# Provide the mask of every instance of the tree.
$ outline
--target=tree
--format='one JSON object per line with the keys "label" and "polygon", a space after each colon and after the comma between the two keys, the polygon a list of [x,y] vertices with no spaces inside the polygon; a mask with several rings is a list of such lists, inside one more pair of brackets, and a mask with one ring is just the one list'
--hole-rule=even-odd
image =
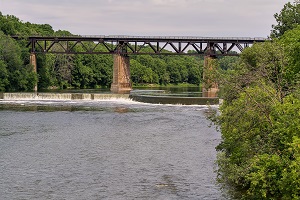
{"label": "tree", "polygon": [[234,68],[234,64],[235,66],[239,61],[240,58],[236,56],[225,56],[218,60],[219,62],[220,67],[222,70],[226,70]]}
{"label": "tree", "polygon": [[201,78],[201,74],[200,67],[195,66],[191,66],[190,68],[189,66],[188,82],[192,84],[196,84],[199,85],[202,79]]}
{"label": "tree", "polygon": [[22,53],[20,48],[15,40],[10,37],[5,35],[1,30],[0,33],[0,62],[1,78],[0,85],[2,91],[4,87],[6,91],[28,91],[33,90],[34,86],[37,81],[37,77],[33,70],[33,66],[27,65],[22,61],[21,57]]}
{"label": "tree", "polygon": [[153,70],[156,75],[158,79],[157,83],[162,84],[160,85],[165,85],[169,83],[170,82],[170,78],[169,74],[167,70],[167,65],[161,58],[157,57],[155,57],[154,60],[154,66]]}
{"label": "tree", "polygon": [[43,89],[53,88],[57,88],[59,85],[57,77],[57,73],[55,69],[56,61],[56,55],[52,54],[37,54],[37,58],[38,70],[39,77],[38,88]]}
{"label": "tree", "polygon": [[0,60],[0,91],[5,91],[5,89],[9,83],[8,76],[9,78],[8,73],[7,66],[5,62],[2,60]]}
{"label": "tree", "polygon": [[89,85],[92,81],[93,83],[93,73],[91,68],[87,66],[84,65],[80,62],[79,64],[78,62],[73,71],[73,82],[72,84],[77,86],[77,87],[82,89],[85,88],[89,88]]}
{"label": "tree", "polygon": [[277,12],[274,16],[278,24],[276,25],[272,25],[273,30],[271,32],[271,37],[279,37],[283,35],[287,30],[290,30],[294,28],[298,25],[300,24],[300,5],[299,0],[295,0],[293,4],[289,2],[288,3],[284,5],[284,7],[279,14]]}
{"label": "tree", "polygon": [[287,81],[293,87],[289,87],[294,90],[294,89],[298,88],[299,84],[300,84],[299,80],[300,66],[300,25],[297,26],[297,27],[292,30],[286,31],[286,32],[282,37],[280,41],[283,47],[284,45],[285,49],[285,50],[287,54],[288,65],[286,69],[285,70],[285,74]]}
{"label": "tree", "polygon": [[142,65],[142,64],[135,60],[132,60],[131,63],[131,78],[134,84],[135,82],[136,84],[143,83],[152,83],[155,81],[157,81],[157,77],[155,73],[152,70],[152,69]]}
{"label": "tree", "polygon": [[250,48],[244,49],[239,64],[233,66],[222,78],[222,84],[224,88],[224,102],[220,108],[221,115],[216,117],[216,121],[222,133],[222,141],[218,146],[218,181],[227,188],[234,198],[239,199],[299,199],[300,193],[300,166],[300,148],[299,144],[300,132],[300,98],[297,92],[300,80],[299,61],[299,50],[300,40],[299,28],[287,31],[281,37],[270,42],[255,44]]}

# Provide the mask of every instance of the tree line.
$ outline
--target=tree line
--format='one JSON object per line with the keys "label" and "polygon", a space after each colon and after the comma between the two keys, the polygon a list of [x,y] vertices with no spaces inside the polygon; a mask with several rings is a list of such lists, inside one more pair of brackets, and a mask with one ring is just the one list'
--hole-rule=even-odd
{"label": "tree line", "polygon": [[299,1],[285,4],[281,12],[274,15],[278,24],[272,26],[271,37],[272,41],[256,44],[242,52],[239,62],[235,63],[225,70],[217,66],[215,76],[218,76],[219,84],[222,88],[224,102],[220,107],[220,114],[211,115],[211,119],[218,125],[222,135],[222,142],[217,146],[218,154],[218,181],[227,191],[233,199],[290,200],[300,199],[300,53],[300,8]]}

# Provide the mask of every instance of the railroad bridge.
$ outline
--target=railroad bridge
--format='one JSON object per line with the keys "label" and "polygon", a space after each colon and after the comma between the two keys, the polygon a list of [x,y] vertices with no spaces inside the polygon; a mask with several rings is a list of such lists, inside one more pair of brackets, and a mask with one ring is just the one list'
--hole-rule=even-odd
{"label": "railroad bridge", "polygon": [[[140,55],[144,54],[159,55],[203,55],[205,58],[205,67],[209,67],[207,63],[209,59],[219,56],[236,56],[246,48],[256,42],[265,42],[265,38],[231,37],[185,37],[137,36],[109,36],[102,35],[98,36],[33,36],[27,37],[28,41],[28,46],[31,52],[30,57],[30,63],[34,66],[34,70],[37,70],[36,53],[75,54],[113,54],[114,58],[113,71],[113,81],[111,87],[111,91],[115,93],[120,93],[129,92],[132,88],[130,78],[130,66],[129,55]],[[75,51],[77,46],[81,46],[82,51]],[[151,51],[144,51],[145,47],[150,47]],[[12,38],[19,39],[21,37],[16,36]],[[34,90],[37,91],[37,85]],[[93,45],[89,45],[89,43],[93,43]],[[104,48],[99,48],[101,46]]]}

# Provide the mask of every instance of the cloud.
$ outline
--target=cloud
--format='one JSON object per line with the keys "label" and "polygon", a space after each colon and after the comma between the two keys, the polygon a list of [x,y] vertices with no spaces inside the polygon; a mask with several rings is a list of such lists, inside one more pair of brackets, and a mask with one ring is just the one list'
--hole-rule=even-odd
{"label": "cloud", "polygon": [[280,10],[287,1],[281,0],[185,0],[71,0],[53,0],[49,1],[39,0],[0,0],[0,10],[6,14],[13,14],[25,21],[52,25],[54,29],[64,29],[76,34],[115,34],[138,35],[176,35],[209,36],[266,36],[270,33],[271,25],[275,23],[273,15]]}

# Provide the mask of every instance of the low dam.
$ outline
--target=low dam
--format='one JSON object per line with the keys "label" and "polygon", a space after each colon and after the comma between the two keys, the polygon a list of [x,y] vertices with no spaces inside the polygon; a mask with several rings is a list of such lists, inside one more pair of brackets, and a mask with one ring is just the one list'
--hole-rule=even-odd
{"label": "low dam", "polygon": [[171,93],[164,93],[164,91],[145,91],[141,92],[131,92],[130,97],[132,100],[140,102],[155,104],[169,104],[190,105],[214,105],[219,104],[219,98],[217,97],[204,97],[203,98],[202,93],[181,93],[177,94]]}
{"label": "low dam", "polygon": [[0,99],[7,100],[30,100],[34,99],[39,100],[95,100],[112,99],[125,98],[129,98],[129,94],[112,94],[106,93],[108,94],[102,93],[104,94],[84,93],[0,93]]}
{"label": "low dam", "polygon": [[215,97],[202,97],[201,94],[193,93],[186,93],[178,94],[166,93],[162,90],[145,90],[143,91],[133,91],[129,94],[124,94],[102,93],[33,93],[0,93],[0,100],[98,100],[121,99],[130,99],[134,101],[146,103],[157,104],[168,104],[191,105],[214,105],[219,104],[219,98]]}

